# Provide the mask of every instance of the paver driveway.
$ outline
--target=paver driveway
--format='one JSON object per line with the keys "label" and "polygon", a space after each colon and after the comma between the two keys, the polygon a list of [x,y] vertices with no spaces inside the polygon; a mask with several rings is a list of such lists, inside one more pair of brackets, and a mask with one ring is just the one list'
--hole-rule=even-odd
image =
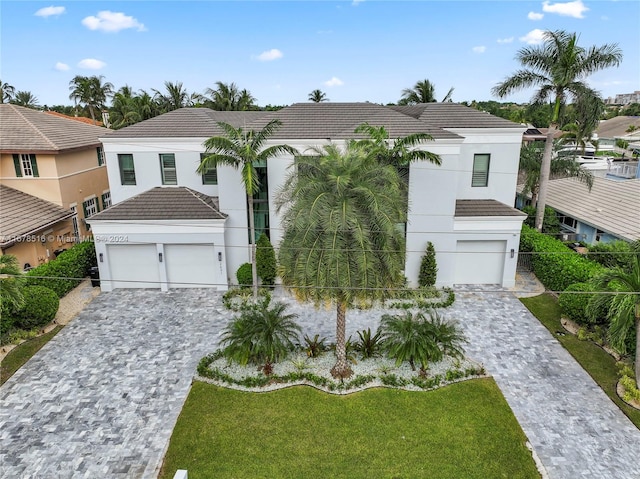
{"label": "paver driveway", "polygon": [[[0,389],[0,476],[10,478],[144,478],[156,476],[174,424],[184,401],[198,360],[217,346],[220,332],[231,314],[223,309],[218,295],[206,290],[158,291],[124,290],[101,294],[84,312],[62,331]],[[458,292],[458,299],[447,315],[458,318],[471,339],[468,350],[471,357],[483,363],[495,378],[552,479],[599,478],[640,478],[640,433],[553,338],[510,293],[487,292],[483,293]],[[333,337],[334,312],[306,309],[299,318],[305,332]],[[349,311],[347,319],[350,332],[377,325],[379,312]]]}

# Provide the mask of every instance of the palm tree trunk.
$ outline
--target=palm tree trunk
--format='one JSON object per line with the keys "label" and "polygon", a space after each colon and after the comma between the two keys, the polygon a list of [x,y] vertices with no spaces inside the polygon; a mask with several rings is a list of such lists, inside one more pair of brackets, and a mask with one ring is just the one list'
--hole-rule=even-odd
{"label": "palm tree trunk", "polygon": [[250,231],[250,241],[249,243],[251,255],[252,275],[252,280],[253,296],[254,300],[257,300],[258,294],[258,286],[257,269],[256,260],[255,237],[255,230],[254,207],[253,197],[248,194],[249,225]]}
{"label": "palm tree trunk", "polygon": [[536,207],[536,219],[535,223],[537,231],[542,231],[546,201],[547,192],[550,172],[553,148],[553,140],[556,130],[556,124],[552,122],[551,124],[546,138],[541,167],[540,176],[538,196]]}
{"label": "palm tree trunk", "polygon": [[351,376],[353,372],[348,365],[346,355],[346,306],[344,302],[338,299],[337,310],[336,333],[336,351],[337,361],[331,370],[331,375],[335,378],[345,379]]}

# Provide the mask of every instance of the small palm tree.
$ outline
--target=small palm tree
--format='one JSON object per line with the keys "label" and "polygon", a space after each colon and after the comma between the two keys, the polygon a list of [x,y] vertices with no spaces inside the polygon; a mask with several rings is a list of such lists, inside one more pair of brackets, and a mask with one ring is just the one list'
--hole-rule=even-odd
{"label": "small palm tree", "polygon": [[316,89],[311,92],[310,92],[308,96],[308,100],[317,103],[328,101],[329,101],[325,93],[318,89]]}
{"label": "small palm tree", "polygon": [[291,172],[281,190],[277,202],[278,211],[284,211],[282,218],[283,236],[279,249],[280,276],[284,285],[291,289],[300,300],[312,300],[317,304],[331,302],[336,305],[336,363],[331,371],[333,377],[345,378],[352,374],[346,355],[346,310],[356,303],[385,298],[388,290],[402,286],[405,246],[403,233],[395,226],[406,221],[406,208],[399,174],[393,166],[381,164],[364,149],[349,141],[344,152],[334,144],[312,150],[311,155],[296,158],[296,170]]}
{"label": "small palm tree", "polygon": [[[531,194],[532,200],[532,205],[536,204],[539,190],[540,172],[543,159],[543,152],[544,146],[539,142],[532,142],[521,147],[519,167],[519,181],[523,186],[522,194],[527,195]],[[590,192],[593,185],[593,173],[583,167],[571,156],[565,157],[560,156],[554,158],[551,163],[550,169],[551,177],[556,178],[573,177],[585,184]]]}
{"label": "small palm tree", "polygon": [[608,269],[593,279],[594,288],[605,293],[594,295],[587,306],[587,315],[595,320],[598,313],[604,306],[607,311],[607,318],[609,322],[609,338],[613,347],[623,354],[627,352],[627,338],[635,326],[636,337],[635,366],[636,383],[640,387],[640,241],[636,241],[632,247],[632,258],[628,269],[619,267]]}
{"label": "small palm tree", "polygon": [[430,311],[428,318],[421,312],[414,314],[408,312],[403,315],[384,315],[381,320],[380,329],[383,343],[389,357],[396,359],[397,367],[404,361],[408,361],[414,371],[417,363],[422,371],[426,371],[430,362],[438,362],[445,356],[457,358],[462,358],[464,354],[463,344],[467,341],[455,324],[448,322],[436,311]]}
{"label": "small palm tree", "polygon": [[3,275],[0,279],[0,314],[10,314],[20,309],[24,303],[24,298],[22,290],[23,280],[20,276],[21,272],[17,257],[13,255],[2,255],[0,258],[0,275]]}
{"label": "small palm tree", "polygon": [[197,172],[201,174],[220,165],[226,165],[241,169],[242,179],[247,196],[249,219],[251,257],[254,299],[257,299],[257,287],[258,289],[256,262],[256,239],[254,215],[254,195],[259,194],[260,184],[256,166],[261,163],[266,163],[270,159],[282,154],[298,155],[298,151],[288,145],[273,145],[264,147],[269,138],[281,125],[280,120],[272,120],[259,131],[250,130],[246,131],[241,127],[236,128],[227,123],[219,122],[219,126],[224,132],[224,136],[211,137],[204,142],[206,156],[198,167]]}
{"label": "small palm tree", "polygon": [[286,358],[290,351],[295,349],[301,329],[294,321],[297,315],[286,313],[287,305],[279,301],[270,307],[268,299],[259,303],[244,308],[240,315],[233,320],[225,329],[222,336],[222,344],[226,345],[223,350],[223,354],[229,359],[244,365],[250,362],[256,364],[262,364],[265,372],[270,371],[271,365],[276,362]]}
{"label": "small palm tree", "polygon": [[526,47],[518,51],[516,58],[525,67],[492,88],[492,93],[501,98],[520,90],[532,87],[539,87],[533,98],[533,104],[538,105],[553,99],[553,112],[544,150],[539,182],[540,186],[537,209],[536,228],[541,232],[546,204],[546,197],[552,157],[553,139],[558,127],[561,109],[568,99],[579,100],[584,97],[595,98],[598,94],[584,82],[585,78],[596,71],[613,66],[618,66],[622,59],[622,53],[616,44],[606,44],[600,47],[591,47],[587,50],[577,45],[578,38],[575,33],[571,34],[564,31],[546,31],[544,35],[544,43],[538,46]]}
{"label": "small palm tree", "polygon": [[37,109],[39,106],[37,97],[28,91],[18,91],[10,102],[17,105],[33,109]]}
{"label": "small palm tree", "polygon": [[[402,97],[398,102],[399,105],[412,105],[416,104],[437,102],[435,95],[435,85],[427,79],[416,82],[413,88],[407,88],[402,90]],[[443,102],[451,101],[451,98],[454,88],[452,87],[445,96],[442,101]]]}
{"label": "small palm tree", "polygon": [[7,83],[0,80],[0,103],[8,103],[12,99],[15,92],[15,88],[11,85]]}

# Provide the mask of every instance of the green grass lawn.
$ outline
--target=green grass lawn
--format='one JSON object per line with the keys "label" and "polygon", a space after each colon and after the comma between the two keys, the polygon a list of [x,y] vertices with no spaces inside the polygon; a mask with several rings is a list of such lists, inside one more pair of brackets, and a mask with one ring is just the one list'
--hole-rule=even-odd
{"label": "green grass lawn", "polygon": [[20,344],[10,351],[6,357],[2,361],[0,368],[0,385],[3,384],[23,365],[52,338],[62,329],[62,326],[56,326],[54,329],[47,333],[32,339],[26,341]]}
{"label": "green grass lawn", "polygon": [[556,331],[565,332],[560,321],[561,311],[556,298],[549,294],[545,294],[534,297],[521,299],[524,305],[536,316],[592,377],[603,390],[620,408],[639,429],[640,427],[640,411],[630,407],[616,395],[616,386],[618,379],[616,363],[615,359],[592,341],[580,341],[573,334],[557,335]]}
{"label": "green grass lawn", "polygon": [[250,393],[227,389],[200,382],[195,382],[174,430],[160,478],[171,479],[177,469],[188,469],[189,479],[256,478],[414,478],[418,477],[446,479],[540,478],[533,460],[525,446],[526,438],[493,379],[477,379],[454,384],[431,392],[416,392],[379,388],[343,396],[332,395],[303,385],[273,392]]}

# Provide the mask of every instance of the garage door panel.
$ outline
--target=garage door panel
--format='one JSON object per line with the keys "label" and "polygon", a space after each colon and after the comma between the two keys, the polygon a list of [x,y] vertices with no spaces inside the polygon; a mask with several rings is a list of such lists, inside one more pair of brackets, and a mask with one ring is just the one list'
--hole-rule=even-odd
{"label": "garage door panel", "polygon": [[198,288],[214,286],[217,280],[217,276],[215,268],[221,268],[217,260],[213,244],[165,244],[164,249],[166,261],[167,275],[167,279],[169,283],[169,288]]}
{"label": "garage door panel", "polygon": [[107,254],[109,261],[113,288],[160,288],[160,276],[157,251],[155,244],[120,244],[116,245],[108,245],[107,250]]}
{"label": "garage door panel", "polygon": [[502,284],[504,271],[504,266],[506,246],[506,241],[458,241],[456,249],[456,264],[454,284]]}

